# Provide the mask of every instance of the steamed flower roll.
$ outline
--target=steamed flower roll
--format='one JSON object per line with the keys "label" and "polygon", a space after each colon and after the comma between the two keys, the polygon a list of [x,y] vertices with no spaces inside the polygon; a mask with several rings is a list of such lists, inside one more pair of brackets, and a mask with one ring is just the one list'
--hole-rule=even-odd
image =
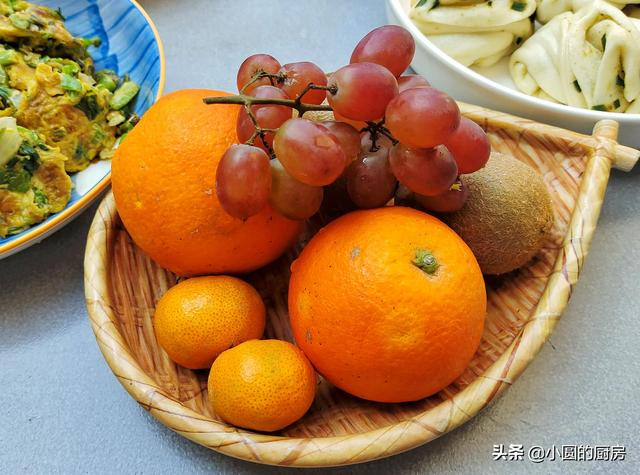
{"label": "steamed flower roll", "polygon": [[617,112],[637,112],[640,106],[640,21],[628,17],[614,6],[602,0],[595,0],[575,13],[567,12],[556,16],[529,39],[511,56],[510,71],[513,79],[519,89],[528,94],[568,105],[584,108]]}
{"label": "steamed flower roll", "polygon": [[[556,16],[566,12],[575,12],[586,6],[593,4],[595,0],[537,0],[536,19],[542,23],[546,23]],[[620,10],[629,4],[640,4],[640,0],[634,0],[623,2],[608,0],[606,1]]]}
{"label": "steamed flower roll", "polygon": [[536,8],[536,0],[517,1],[507,0],[479,1],[465,0],[459,1],[451,0],[420,0],[414,3],[409,15],[421,31],[440,49],[466,66],[490,66],[511,53],[526,39],[533,33],[532,17]]}

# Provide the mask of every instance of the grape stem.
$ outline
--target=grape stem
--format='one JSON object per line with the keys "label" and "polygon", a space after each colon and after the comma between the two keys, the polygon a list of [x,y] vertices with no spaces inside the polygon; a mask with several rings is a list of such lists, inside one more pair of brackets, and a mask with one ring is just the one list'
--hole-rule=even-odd
{"label": "grape stem", "polygon": [[278,131],[275,129],[262,128],[259,124],[256,116],[250,105],[245,104],[244,107],[253,124],[254,128],[254,132],[246,143],[253,146],[256,139],[259,137],[267,150],[268,153],[271,158],[275,158],[275,153],[271,146],[268,143],[265,136],[266,132],[270,132],[274,133]]}
{"label": "grape stem", "polygon": [[[255,131],[251,137],[246,143],[252,145],[259,136],[272,158],[275,154],[265,139],[265,133],[276,133],[277,129],[265,129],[260,126],[252,109],[256,105],[276,105],[289,107],[296,110],[301,118],[306,112],[317,111],[326,111],[333,112],[332,106],[325,104],[308,104],[302,102],[304,96],[311,90],[325,90],[332,94],[337,94],[337,89],[336,85],[322,86],[309,83],[295,99],[258,98],[247,95],[243,92],[252,84],[261,79],[269,77],[271,84],[284,82],[284,76],[280,74],[270,74],[259,70],[242,89],[242,93],[238,95],[209,97],[204,98],[203,102],[208,105],[217,104],[227,104],[242,105],[253,122]],[[379,122],[366,121],[367,126],[359,132],[370,132],[372,145],[371,152],[376,152],[379,148],[377,143],[380,135],[387,137],[395,146],[398,142],[384,124],[384,118]]]}
{"label": "grape stem", "polygon": [[367,126],[360,130],[361,133],[368,132],[370,133],[371,143],[371,152],[377,152],[380,148],[378,144],[379,136],[384,135],[395,145],[399,142],[384,125],[384,117],[380,122],[366,121]]}
{"label": "grape stem", "polygon": [[[260,126],[253,110],[252,106],[261,104],[272,105],[282,105],[297,110],[300,116],[309,111],[333,111],[329,105],[318,105],[302,103],[302,99],[305,94],[311,90],[316,89],[332,90],[332,87],[318,86],[310,82],[306,87],[298,96],[295,100],[287,99],[265,98],[257,98],[243,94],[230,96],[207,97],[203,99],[205,104],[235,104],[243,106],[252,121],[255,131],[246,143],[250,145],[254,144],[255,140],[259,137],[267,150],[271,158],[275,157],[275,152],[265,139],[265,134],[269,132],[276,133],[278,129],[267,129]],[[260,79],[267,76],[260,76],[258,73],[255,78]],[[243,90],[250,84],[249,83]]]}
{"label": "grape stem", "polygon": [[208,97],[203,99],[205,104],[227,104],[244,105],[250,107],[254,105],[279,105],[289,107],[298,111],[301,117],[305,112],[316,111],[333,111],[331,106],[323,104],[319,105],[302,103],[295,99],[257,98],[240,94],[242,95],[237,95],[217,97]]}
{"label": "grape stem", "polygon": [[393,145],[397,145],[399,142],[384,125],[380,125],[378,129],[378,132],[383,135],[390,139]]}
{"label": "grape stem", "polygon": [[241,94],[245,94],[246,90],[252,85],[258,81],[264,78],[268,78],[272,86],[279,84],[284,82],[284,75],[280,73],[274,74],[268,73],[263,70],[259,70],[254,74],[249,82],[245,84],[241,91],[240,90]]}
{"label": "grape stem", "polygon": [[[298,106],[304,105],[302,103],[303,96],[312,90],[324,90],[329,92],[335,95],[337,92],[337,86],[334,85],[330,86],[324,86],[316,85],[313,83],[309,83],[300,93],[296,98],[295,101]],[[301,115],[304,113],[299,111]]]}

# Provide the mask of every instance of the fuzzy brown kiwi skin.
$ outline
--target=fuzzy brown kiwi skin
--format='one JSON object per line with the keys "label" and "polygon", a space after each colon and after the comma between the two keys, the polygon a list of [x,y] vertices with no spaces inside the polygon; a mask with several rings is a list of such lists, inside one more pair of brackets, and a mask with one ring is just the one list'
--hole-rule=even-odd
{"label": "fuzzy brown kiwi skin", "polygon": [[474,253],[484,274],[497,275],[510,272],[526,264],[540,252],[554,225],[554,217],[552,200],[542,178],[534,169],[514,158],[503,154],[492,153],[490,160],[484,168],[473,174],[461,177],[469,190],[469,197],[464,207],[460,211],[441,217],[445,222],[460,235]]}

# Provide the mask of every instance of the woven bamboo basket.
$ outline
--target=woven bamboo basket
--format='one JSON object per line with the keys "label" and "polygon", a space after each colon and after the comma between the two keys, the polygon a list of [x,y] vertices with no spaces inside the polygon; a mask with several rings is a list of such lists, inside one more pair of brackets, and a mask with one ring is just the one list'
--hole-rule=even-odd
{"label": "woven bamboo basket", "polygon": [[[541,348],[557,324],[581,272],[599,216],[612,166],[629,171],[638,159],[640,152],[616,144],[618,125],[612,121],[598,122],[591,137],[462,103],[462,112],[487,130],[495,151],[510,154],[538,170],[552,194],[556,217],[555,227],[543,250],[528,266],[501,278],[487,279],[488,305],[486,324],[481,345],[469,367],[455,382],[433,397],[407,404],[378,404],[357,399],[321,380],[314,405],[302,420],[278,433],[267,435],[230,427],[215,416],[207,405],[206,372],[194,372],[175,365],[157,345],[152,323],[155,304],[165,291],[177,282],[177,277],[156,265],[135,246],[118,217],[112,195],[106,197],[99,208],[88,237],[85,262],[85,290],[89,316],[100,348],[113,372],[129,394],[162,423],[192,441],[231,456],[260,463],[290,466],[331,466],[352,464],[390,456],[426,443],[450,431],[472,418],[515,381]],[[261,293],[268,308],[267,336],[291,340],[286,301],[290,262],[313,232],[310,228],[296,249],[268,267],[246,277]]]}

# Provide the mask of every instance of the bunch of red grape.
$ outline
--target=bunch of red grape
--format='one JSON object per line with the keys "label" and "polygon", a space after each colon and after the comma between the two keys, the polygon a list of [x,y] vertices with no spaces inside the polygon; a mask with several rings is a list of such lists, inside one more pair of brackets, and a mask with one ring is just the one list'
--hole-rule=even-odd
{"label": "bunch of red grape", "polygon": [[[239,114],[237,125],[238,139],[245,144],[233,145],[223,156],[217,169],[217,193],[223,208],[232,216],[245,219],[260,212],[268,203],[286,217],[299,220],[309,218],[319,210],[325,194],[333,194],[360,208],[384,207],[395,195],[398,204],[410,198],[425,208],[437,212],[450,212],[462,208],[468,193],[458,175],[472,173],[485,166],[490,154],[490,144],[484,131],[472,121],[461,116],[456,102],[445,93],[434,88],[422,77],[415,75],[401,76],[411,63],[415,49],[415,43],[409,32],[399,26],[383,26],[372,31],[359,42],[352,54],[350,63],[327,76],[318,66],[307,61],[282,65],[274,57],[264,54],[253,55],[245,60],[237,73],[238,91],[253,98]],[[326,110],[325,99],[334,113],[335,120],[320,122],[294,115],[293,111]]]}

